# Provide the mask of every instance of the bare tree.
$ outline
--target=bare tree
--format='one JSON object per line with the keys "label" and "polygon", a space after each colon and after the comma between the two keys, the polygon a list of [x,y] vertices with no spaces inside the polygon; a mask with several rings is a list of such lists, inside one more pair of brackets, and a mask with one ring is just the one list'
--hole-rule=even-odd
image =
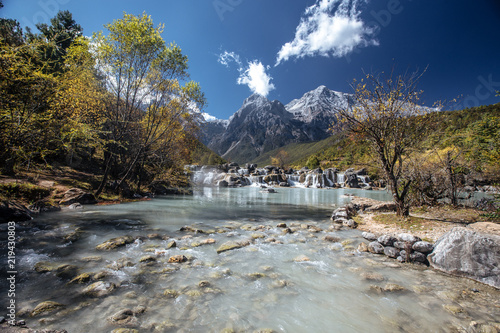
{"label": "bare tree", "polygon": [[412,180],[408,175],[409,160],[425,138],[424,134],[428,123],[427,113],[431,110],[421,105],[420,98],[422,91],[417,89],[417,85],[424,72],[417,72],[396,76],[393,71],[388,75],[382,74],[367,74],[360,82],[354,81],[352,85],[354,92],[353,96],[348,105],[337,110],[341,126],[345,126],[350,131],[360,137],[368,140],[390,187],[397,210],[398,216],[409,216],[409,205],[408,194]]}

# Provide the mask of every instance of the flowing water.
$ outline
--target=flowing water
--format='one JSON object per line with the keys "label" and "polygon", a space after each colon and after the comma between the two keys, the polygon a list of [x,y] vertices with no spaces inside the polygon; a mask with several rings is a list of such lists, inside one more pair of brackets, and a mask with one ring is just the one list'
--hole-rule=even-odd
{"label": "flowing water", "polygon": [[[474,332],[475,327],[500,325],[500,291],[469,280],[447,276],[425,267],[399,263],[381,256],[357,252],[356,247],[363,240],[357,230],[332,230],[329,218],[333,209],[349,201],[347,194],[363,195],[382,200],[391,199],[387,192],[346,189],[329,190],[296,188],[278,189],[278,193],[263,193],[256,187],[230,189],[208,188],[197,190],[193,196],[156,198],[150,201],[108,206],[87,206],[82,210],[69,210],[43,215],[32,222],[29,229],[19,224],[17,301],[19,318],[23,318],[31,328],[65,329],[69,332],[111,332],[117,328],[132,328],[142,332],[252,332],[267,329],[282,332]],[[137,238],[133,243],[108,251],[96,251],[96,246],[111,238],[127,235]],[[83,290],[98,279],[117,288],[100,297],[85,295]],[[70,274],[57,276],[56,270],[41,273],[34,271],[40,261],[47,266],[74,265]],[[30,316],[34,308],[43,301],[52,301],[62,304],[56,311]],[[226,241],[243,242],[246,246],[217,254],[216,249]],[[72,277],[82,273],[91,273],[92,280],[84,283],[69,283]],[[183,254],[189,261],[182,263],[168,263],[169,257]],[[293,233],[284,233],[278,223],[286,223]],[[182,226],[191,226],[192,230],[180,231]],[[177,247],[167,248],[174,239]]]}

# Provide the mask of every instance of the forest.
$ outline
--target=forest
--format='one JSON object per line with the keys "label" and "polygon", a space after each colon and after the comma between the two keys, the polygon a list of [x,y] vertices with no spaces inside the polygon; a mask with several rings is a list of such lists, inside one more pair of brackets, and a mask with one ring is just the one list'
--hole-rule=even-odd
{"label": "forest", "polygon": [[177,44],[167,42],[162,38],[163,24],[155,26],[150,16],[143,14],[138,16],[126,14],[122,18],[105,25],[106,31],[93,33],[91,38],[84,36],[82,28],[68,11],[61,11],[47,24],[37,24],[37,32],[24,31],[17,20],[0,19],[0,134],[0,174],[11,176],[24,172],[68,166],[95,175],[92,189],[97,196],[106,191],[116,192],[134,186],[134,190],[140,191],[142,187],[156,181],[173,181],[182,178],[183,166],[192,162],[193,151],[200,158],[208,159],[210,152],[201,146],[196,137],[200,120],[199,115],[206,102],[199,84],[191,80],[188,71],[188,58]]}

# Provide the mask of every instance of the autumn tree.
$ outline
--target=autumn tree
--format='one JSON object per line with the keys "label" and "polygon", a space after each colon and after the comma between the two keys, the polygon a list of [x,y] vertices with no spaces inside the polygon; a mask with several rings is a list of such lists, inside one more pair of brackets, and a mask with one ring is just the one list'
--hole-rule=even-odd
{"label": "autumn tree", "polygon": [[423,73],[416,72],[397,76],[392,71],[388,76],[382,74],[368,74],[361,81],[353,83],[354,95],[348,106],[337,109],[341,122],[349,131],[370,142],[372,150],[378,159],[379,165],[390,187],[397,210],[398,216],[409,216],[409,205],[408,194],[412,180],[408,173],[409,160],[418,149],[425,138],[424,134],[426,129],[429,109],[421,105],[420,98],[422,91],[417,90],[417,85]]}
{"label": "autumn tree", "polygon": [[50,99],[53,94],[54,88],[57,83],[51,75],[44,73],[40,66],[34,44],[27,44],[18,23],[4,18],[0,23],[1,38],[0,43],[0,156],[3,172],[8,173],[13,173],[17,165],[25,165],[28,169],[34,157],[43,159],[48,150],[47,139],[52,133],[46,129],[45,124],[50,118],[49,109]]}
{"label": "autumn tree", "polygon": [[271,164],[280,168],[284,168],[288,165],[290,158],[289,160],[289,155],[284,149],[280,149],[276,154],[275,156],[271,157]]}
{"label": "autumn tree", "polygon": [[167,45],[162,37],[163,25],[155,27],[150,16],[143,14],[139,16],[124,14],[123,18],[106,25],[109,34],[97,33],[93,38],[98,69],[112,98],[107,108],[106,137],[104,176],[96,194],[102,191],[110,172],[120,179],[118,185],[138,172],[137,168],[142,169],[147,160],[153,159],[162,166],[174,155],[172,149],[176,152],[188,148],[188,144],[177,144],[187,138],[186,132],[193,128],[190,110],[203,107],[205,99],[198,84],[188,80],[188,59],[174,43]]}
{"label": "autumn tree", "polygon": [[93,153],[102,147],[103,143],[102,136],[102,130],[105,120],[106,103],[108,95],[101,83],[94,68],[95,60],[90,50],[90,41],[84,37],[78,37],[66,51],[64,59],[65,70],[58,79],[58,84],[51,104],[54,120],[59,122],[58,144],[63,154],[67,157],[67,161],[71,166],[75,162],[85,158],[87,162],[91,161]]}

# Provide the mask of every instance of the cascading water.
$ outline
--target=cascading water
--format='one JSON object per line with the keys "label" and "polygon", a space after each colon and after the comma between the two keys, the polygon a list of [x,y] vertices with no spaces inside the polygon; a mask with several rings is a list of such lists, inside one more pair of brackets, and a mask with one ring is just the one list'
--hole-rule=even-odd
{"label": "cascading water", "polygon": [[[245,168],[232,168],[229,173],[210,167],[192,167],[188,167],[191,171],[193,183],[198,186],[220,186],[222,180],[225,186],[234,187],[251,185],[258,186],[267,184],[265,178],[275,172],[270,168],[251,169]],[[286,182],[289,186],[296,187],[333,188],[340,185],[342,188],[345,184],[346,178],[345,173],[340,173],[333,169],[327,169],[323,171],[314,170],[308,171],[294,171],[291,173],[281,173],[281,177],[285,177]],[[369,186],[371,181],[369,176],[362,176],[358,175],[357,177],[360,183],[364,187]]]}

